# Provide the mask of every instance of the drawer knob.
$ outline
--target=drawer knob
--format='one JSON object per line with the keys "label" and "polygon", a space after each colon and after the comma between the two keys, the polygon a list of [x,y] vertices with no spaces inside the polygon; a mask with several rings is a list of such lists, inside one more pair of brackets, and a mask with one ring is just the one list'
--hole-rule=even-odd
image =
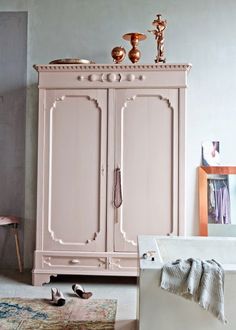
{"label": "drawer knob", "polygon": [[77,264],[81,262],[77,259],[72,259],[71,262],[73,264]]}

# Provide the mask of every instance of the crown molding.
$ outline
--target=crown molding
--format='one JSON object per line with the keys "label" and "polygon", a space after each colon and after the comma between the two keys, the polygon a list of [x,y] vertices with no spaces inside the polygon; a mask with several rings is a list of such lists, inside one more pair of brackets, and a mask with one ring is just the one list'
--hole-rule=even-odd
{"label": "crown molding", "polygon": [[65,72],[76,71],[98,71],[102,70],[117,71],[189,71],[192,65],[190,64],[170,64],[164,63],[166,64],[135,64],[131,65],[109,64],[71,64],[59,64],[61,65],[55,64],[37,64],[33,65],[34,69],[39,72],[57,72],[61,71]]}

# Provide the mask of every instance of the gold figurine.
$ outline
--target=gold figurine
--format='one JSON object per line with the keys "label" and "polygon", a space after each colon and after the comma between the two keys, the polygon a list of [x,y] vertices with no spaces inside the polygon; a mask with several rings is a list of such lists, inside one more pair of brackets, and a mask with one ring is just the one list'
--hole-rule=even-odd
{"label": "gold figurine", "polygon": [[165,57],[164,56],[164,30],[165,30],[167,25],[167,21],[162,19],[160,14],[157,14],[157,19],[155,19],[152,23],[153,27],[154,25],[156,29],[154,30],[148,30],[148,32],[150,32],[154,34],[155,35],[155,39],[157,42],[157,55],[155,61],[155,63],[165,63],[166,61]]}

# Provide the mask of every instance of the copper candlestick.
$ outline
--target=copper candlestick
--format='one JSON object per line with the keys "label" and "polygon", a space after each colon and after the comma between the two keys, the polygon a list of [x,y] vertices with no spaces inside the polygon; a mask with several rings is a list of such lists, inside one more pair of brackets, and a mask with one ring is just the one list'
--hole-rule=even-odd
{"label": "copper candlestick", "polygon": [[157,42],[157,53],[155,61],[157,63],[165,63],[166,61],[165,57],[164,56],[164,30],[165,30],[167,25],[167,21],[162,19],[160,14],[157,14],[157,19],[155,19],[152,23],[153,27],[154,25],[156,29],[154,30],[148,30],[148,32],[150,32],[154,34],[155,35],[155,39]]}
{"label": "copper candlestick", "polygon": [[130,59],[132,63],[134,63],[138,62],[141,56],[141,53],[139,49],[138,50],[138,45],[139,41],[147,39],[145,34],[134,32],[136,33],[128,33],[123,35],[123,39],[130,41],[131,45],[132,45],[132,49],[130,50],[128,54],[129,58]]}

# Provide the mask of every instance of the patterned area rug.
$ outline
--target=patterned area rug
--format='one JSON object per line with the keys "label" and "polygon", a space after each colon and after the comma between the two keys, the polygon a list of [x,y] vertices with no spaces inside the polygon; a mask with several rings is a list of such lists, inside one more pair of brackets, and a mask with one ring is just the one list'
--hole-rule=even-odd
{"label": "patterned area rug", "polygon": [[114,328],[117,302],[116,300],[106,299],[94,299],[84,300],[77,298],[67,300],[65,305],[61,307],[53,306],[50,300],[38,299],[6,298],[0,298],[0,330],[7,330],[19,329],[24,330],[42,329],[55,330],[113,330]]}

